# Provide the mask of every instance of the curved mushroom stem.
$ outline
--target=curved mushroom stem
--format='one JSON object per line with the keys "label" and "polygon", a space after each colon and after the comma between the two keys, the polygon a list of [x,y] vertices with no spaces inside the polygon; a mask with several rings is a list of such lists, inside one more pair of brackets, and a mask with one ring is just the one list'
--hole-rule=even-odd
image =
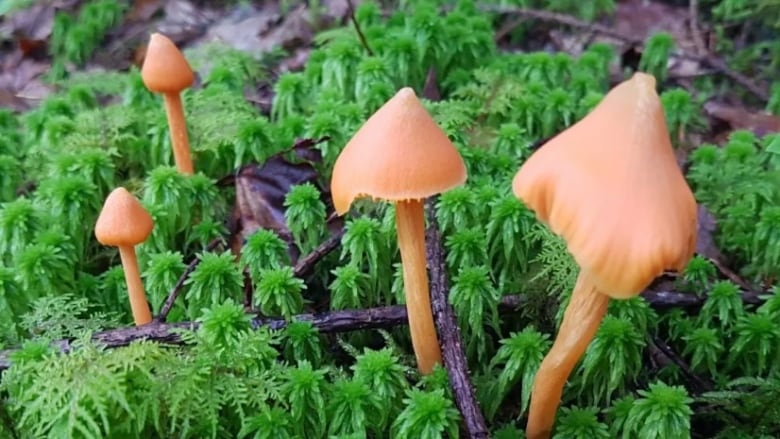
{"label": "curved mushroom stem", "polygon": [[426,267],[424,212],[422,200],[399,201],[396,205],[396,217],[398,242],[402,260],[405,297],[411,338],[419,369],[422,374],[427,374],[431,373],[436,363],[441,363],[441,352],[434,324],[431,306],[428,278]]}
{"label": "curved mushroom stem", "polygon": [[164,101],[170,133],[174,158],[177,169],[184,174],[193,174],[194,172],[185,119],[181,97],[179,93],[164,93]]}
{"label": "curved mushroom stem", "polygon": [[131,309],[136,326],[144,325],[152,321],[152,316],[145,294],[143,285],[141,279],[134,246],[119,246],[119,250],[128,289],[128,293]]}
{"label": "curved mushroom stem", "polygon": [[548,439],[551,434],[564,386],[571,372],[584,353],[595,335],[606,312],[610,297],[603,294],[592,284],[587,274],[581,271],[579,275],[557,336],[551,349],[543,360],[535,377],[530,404],[526,435],[528,439]]}

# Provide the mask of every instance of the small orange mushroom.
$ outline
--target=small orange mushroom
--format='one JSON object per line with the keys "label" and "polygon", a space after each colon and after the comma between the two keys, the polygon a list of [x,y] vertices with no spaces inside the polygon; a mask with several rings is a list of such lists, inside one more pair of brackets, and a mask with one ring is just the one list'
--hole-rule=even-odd
{"label": "small orange mushroom", "polygon": [[345,146],[335,163],[331,183],[331,190],[336,212],[340,215],[346,213],[355,199],[365,197],[395,202],[397,235],[402,262],[406,305],[412,342],[420,373],[429,374],[436,364],[441,362],[441,352],[432,314],[426,262],[423,199],[464,183],[467,177],[465,165],[456,148],[426,110],[411,88],[406,87],[399,91],[369,118]]}
{"label": "small orange mushroom", "polygon": [[153,219],[136,198],[121,186],[113,190],[106,199],[102,210],[97,220],[95,228],[95,235],[98,241],[104,245],[118,247],[124,271],[132,313],[137,326],[152,322],[152,316],[141,279],[134,247],[146,240],[151,233],[154,226]]}
{"label": "small orange mushroom", "polygon": [[141,72],[142,79],[145,85],[150,91],[163,94],[175,162],[177,168],[181,173],[188,174],[194,173],[183,107],[180,92],[194,84],[194,74],[189,64],[181,52],[168,37],[158,33],[152,33],[150,38]]}
{"label": "small orange mushroom", "polygon": [[513,191],[551,230],[565,239],[569,250],[581,268],[555,342],[541,364],[534,381],[526,432],[528,439],[547,439],[551,434],[564,384],[594,336],[607,309],[609,299],[627,299],[637,295],[666,270],[682,270],[692,256],[695,248],[697,221],[695,199],[675,159],[654,77],[644,73],[635,73],[632,78],[614,87],[588,115],[544,145],[523,164],[513,180]]}

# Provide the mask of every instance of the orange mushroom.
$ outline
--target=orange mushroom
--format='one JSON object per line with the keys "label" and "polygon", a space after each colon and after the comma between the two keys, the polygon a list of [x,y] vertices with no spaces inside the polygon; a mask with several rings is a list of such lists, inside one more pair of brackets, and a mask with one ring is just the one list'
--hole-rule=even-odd
{"label": "orange mushroom", "polygon": [[124,271],[132,313],[137,326],[151,322],[152,316],[146,297],[140,275],[135,250],[135,246],[146,240],[151,233],[154,226],[153,219],[133,195],[124,188],[120,187],[113,190],[105,200],[103,208],[97,220],[95,228],[95,235],[98,241],[104,245],[118,247]]}
{"label": "orange mushroom", "polygon": [[467,177],[465,165],[456,148],[426,110],[411,88],[402,89],[371,116],[346,145],[337,159],[333,170],[331,189],[335,209],[339,216],[347,212],[355,199],[364,197],[395,202],[397,236],[402,262],[406,305],[412,342],[420,372],[426,375],[432,371],[435,364],[441,362],[441,351],[432,315],[426,261],[423,199],[464,183]]}
{"label": "orange mushroom", "polygon": [[170,39],[160,33],[153,33],[150,38],[141,72],[143,82],[150,91],[163,94],[175,162],[177,168],[181,173],[188,174],[194,173],[183,107],[180,92],[194,84],[194,73],[183,55]]}
{"label": "orange mushroom", "polygon": [[614,87],[593,110],[581,120],[546,143],[523,164],[513,180],[513,191],[551,230],[565,239],[569,250],[581,268],[555,342],[541,364],[534,381],[526,431],[528,439],[542,439],[550,436],[565,382],[597,331],[610,299],[627,299],[637,295],[666,270],[682,270],[692,256],[695,248],[697,221],[695,199],[675,159],[654,77],[643,72]]}

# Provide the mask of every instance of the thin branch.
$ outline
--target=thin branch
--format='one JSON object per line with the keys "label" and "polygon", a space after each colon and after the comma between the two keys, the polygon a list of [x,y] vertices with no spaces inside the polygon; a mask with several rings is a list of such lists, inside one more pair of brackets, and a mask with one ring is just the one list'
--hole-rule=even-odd
{"label": "thin branch", "polygon": [[[300,258],[293,269],[294,276],[300,278],[306,276],[322,258],[326,256],[338,247],[346,230],[342,228],[321,244],[310,253],[302,258]],[[246,310],[251,310],[253,306],[253,286],[248,266],[245,266],[242,272],[244,280],[244,305]]]}
{"label": "thin branch", "polygon": [[371,56],[375,55],[374,54],[369,45],[367,41],[355,16],[355,12],[354,7],[352,0],[346,0],[350,20],[353,24],[358,35],[360,41],[367,53]]}
{"label": "thin branch", "polygon": [[711,257],[706,258],[717,268],[717,270],[732,282],[739,286],[748,291],[754,291],[754,288],[750,285],[743,279],[722,263],[719,259]]}
{"label": "thin branch", "polygon": [[455,401],[461,413],[469,438],[486,438],[490,436],[472,384],[462,344],[461,335],[454,311],[448,301],[448,289],[442,245],[437,225],[433,198],[428,201],[428,219],[429,225],[426,238],[427,256],[430,274],[430,284],[431,304],[442,351],[443,361],[447,371],[454,396]]}
{"label": "thin branch", "polygon": [[685,360],[684,360],[663,340],[655,336],[647,335],[646,339],[648,347],[653,354],[657,356],[660,354],[676,365],[688,378],[691,384],[689,391],[693,394],[697,394],[714,389],[714,383],[710,380],[703,378],[694,372]]}
{"label": "thin branch", "polygon": [[[322,333],[336,332],[345,332],[362,329],[388,328],[407,324],[406,305],[394,305],[360,310],[348,310],[296,315],[292,317],[292,321],[309,321]],[[94,334],[92,339],[98,343],[110,348],[125,346],[135,341],[144,339],[169,344],[181,344],[182,342],[176,331],[180,329],[198,329],[199,322],[183,322],[170,324],[158,321],[146,325],[108,330]],[[648,291],[641,294],[653,309],[668,309],[677,307],[697,308],[703,305],[705,299],[694,295],[670,291]],[[504,314],[517,312],[527,301],[526,295],[508,295],[502,297],[499,303],[499,311]],[[280,318],[256,318],[251,321],[254,329],[264,326],[274,330],[284,329],[288,322]],[[0,350],[0,371],[10,367],[10,355],[18,349]],[[742,298],[745,303],[758,304],[763,302],[758,293],[742,291]],[[54,341],[53,345],[59,352],[68,352],[71,348],[71,340]]]}
{"label": "thin branch", "polygon": [[[183,287],[186,280],[199,264],[201,259],[196,257],[192,260],[171,290],[166,300],[163,305],[159,314],[155,319],[159,322],[165,322],[173,306]],[[222,242],[222,238],[216,238],[209,243],[205,248],[204,251],[210,251],[214,249]]]}
{"label": "thin branch", "polygon": [[[348,310],[296,315],[291,320],[302,322],[310,322],[322,333],[344,332],[362,329],[372,329],[389,328],[406,324],[407,318],[405,305],[398,305],[356,310]],[[116,348],[126,346],[133,342],[141,340],[148,340],[171,345],[179,345],[183,343],[178,331],[185,330],[198,330],[200,322],[190,322],[168,323],[154,321],[145,325],[122,328],[95,333],[92,338],[93,341],[107,348]],[[253,329],[264,327],[274,330],[284,329],[289,324],[287,320],[280,318],[256,318],[251,321]],[[54,342],[53,347],[61,353],[67,353],[73,349],[72,340],[67,339]],[[7,369],[11,366],[10,355],[17,350],[0,351],[0,371]]]}
{"label": "thin branch", "polygon": [[506,36],[515,28],[528,18],[561,24],[580,29],[608,36],[628,43],[641,45],[643,41],[632,36],[624,34],[606,26],[577,19],[569,15],[527,8],[491,5],[479,5],[482,10],[495,13],[517,15],[517,18],[502,28],[497,35]]}
{"label": "thin branch", "polygon": [[698,0],[690,0],[689,5],[690,27],[691,36],[698,55],[703,56],[707,55],[708,52],[702,35],[699,23],[699,17],[698,10],[699,4]]}
{"label": "thin branch", "polygon": [[299,259],[294,268],[294,275],[297,277],[302,277],[308,274],[319,261],[340,246],[342,238],[345,232],[345,228],[342,228],[321,244],[310,253],[304,257]]}
{"label": "thin branch", "polygon": [[[611,37],[634,46],[643,47],[645,42],[633,35],[624,34],[609,27],[595,23],[586,22],[567,15],[532,9],[515,7],[488,5],[479,5],[482,10],[495,13],[518,15],[519,17],[500,29],[497,35],[503,37],[528,18],[557,23]],[[698,62],[706,67],[713,68],[734,81],[764,101],[769,100],[769,91],[765,85],[760,85],[754,80],[732,69],[721,59],[710,54],[699,55],[682,51],[678,51],[674,54],[682,58]]]}
{"label": "thin branch", "polygon": [[430,67],[428,70],[422,92],[422,96],[427,99],[433,102],[441,101],[441,94],[438,87],[437,81],[437,77],[436,72],[434,67]]}

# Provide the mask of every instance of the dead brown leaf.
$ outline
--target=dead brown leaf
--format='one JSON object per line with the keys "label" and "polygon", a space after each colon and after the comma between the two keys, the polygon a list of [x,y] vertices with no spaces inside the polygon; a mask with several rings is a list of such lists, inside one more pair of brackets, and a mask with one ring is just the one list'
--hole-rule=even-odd
{"label": "dead brown leaf", "polygon": [[[666,2],[639,0],[627,0],[619,3],[616,8],[614,29],[623,34],[632,36],[638,40],[645,41],[656,32],[667,32],[674,38],[676,49],[686,53],[699,53],[699,48],[696,42],[697,36],[692,33],[690,12],[687,7],[675,6]],[[668,69],[670,77],[678,77],[687,78],[706,73],[708,69],[698,60],[673,55],[670,57]]]}
{"label": "dead brown leaf", "polygon": [[217,9],[213,9],[205,5],[196,5],[192,2],[187,0],[171,0],[164,2],[163,10],[164,14],[164,18],[156,22],[151,24],[151,30],[165,34],[168,37],[181,48],[185,45],[190,43],[203,35],[208,27],[213,25],[225,12]]}
{"label": "dead brown leaf", "polygon": [[[331,18],[337,20],[341,20],[349,15],[349,0],[323,0],[322,4],[325,9],[325,14]],[[351,0],[352,5],[355,9],[361,4],[361,0]]]}
{"label": "dead brown leaf", "polygon": [[687,7],[674,6],[666,2],[642,0],[628,0],[617,3],[612,28],[619,33],[631,36],[637,40],[644,40],[656,32],[662,31],[670,33],[675,40],[677,47],[693,52],[695,47],[690,30],[689,21],[689,13]]}
{"label": "dead brown leaf", "polygon": [[135,0],[127,16],[127,19],[133,21],[147,21],[164,7],[162,0]]}
{"label": "dead brown leaf", "polygon": [[[48,63],[31,59],[19,59],[17,65],[13,66],[4,62],[0,71],[0,108],[7,108],[17,111],[22,111],[32,108],[41,100],[51,93],[51,88],[43,83],[41,77],[49,68]],[[15,60],[22,57],[18,51],[13,58],[9,56],[3,61]]]}
{"label": "dead brown leaf", "polygon": [[737,130],[750,130],[759,137],[776,132],[780,132],[780,118],[770,113],[763,111],[752,111],[740,105],[732,105],[724,102],[710,101],[704,104],[704,114],[718,122],[722,122],[727,124],[719,140],[725,140],[724,138],[730,131]]}
{"label": "dead brown leaf", "polygon": [[244,5],[235,9],[214,23],[205,34],[197,43],[220,42],[233,48],[255,54],[266,52],[278,47],[291,50],[306,44],[310,42],[313,36],[313,30],[309,22],[308,16],[309,12],[304,3],[284,14],[280,13],[277,5],[270,3],[265,3],[260,6]]}
{"label": "dead brown leaf", "polygon": [[[218,184],[223,185],[234,184],[236,191],[236,202],[231,220],[231,229],[233,233],[230,242],[234,254],[238,255],[247,237],[261,229],[272,230],[287,243],[292,263],[295,264],[301,255],[286,224],[284,201],[287,194],[292,186],[309,182],[317,187],[327,208],[327,214],[333,213],[329,197],[329,191],[318,183],[319,176],[314,166],[321,161],[320,152],[313,147],[322,140],[305,139],[298,142],[289,150],[271,157],[263,165],[253,164],[245,165],[233,176],[224,179]],[[287,152],[293,152],[296,161],[289,160]]]}
{"label": "dead brown leaf", "polygon": [[52,31],[55,7],[65,8],[74,2],[43,2],[7,15],[0,20],[0,40],[11,43],[0,55],[0,108],[7,108],[16,111],[24,111],[34,106],[37,100],[48,94],[48,89],[39,79],[42,74],[48,70],[48,62],[43,60],[47,54],[48,40]]}
{"label": "dead brown leaf", "polygon": [[[585,29],[569,30],[555,30],[550,33],[551,38],[559,49],[577,56],[591,43],[607,43],[615,47],[617,52],[628,58],[635,58],[635,62],[629,64],[636,64],[641,56],[641,44],[655,33],[663,31],[668,33],[674,38],[677,51],[688,53],[698,53],[696,38],[691,31],[690,14],[687,7],[675,6],[667,2],[648,0],[624,0],[617,3],[614,16],[605,24],[613,35]],[[669,58],[669,77],[694,77],[709,72],[699,60],[673,55]],[[623,79],[621,66],[612,72],[619,80]]]}
{"label": "dead brown leaf", "polygon": [[723,256],[715,244],[713,236],[717,228],[717,223],[715,218],[704,205],[699,204],[697,207],[697,215],[698,221],[696,247],[696,253],[702,256],[712,259],[721,260]]}
{"label": "dead brown leaf", "polygon": [[74,2],[41,2],[30,7],[16,11],[5,18],[0,25],[0,34],[4,39],[8,39],[12,38],[16,39],[23,38],[27,40],[42,41],[46,41],[50,36],[52,31],[55,8],[64,8],[69,5],[65,3],[75,3]]}
{"label": "dead brown leaf", "polygon": [[727,266],[724,261],[724,256],[717,247],[714,240],[714,235],[717,229],[717,220],[705,206],[699,204],[697,207],[698,227],[697,232],[696,253],[708,259],[721,274],[742,288],[749,291],[753,290],[753,287]]}

